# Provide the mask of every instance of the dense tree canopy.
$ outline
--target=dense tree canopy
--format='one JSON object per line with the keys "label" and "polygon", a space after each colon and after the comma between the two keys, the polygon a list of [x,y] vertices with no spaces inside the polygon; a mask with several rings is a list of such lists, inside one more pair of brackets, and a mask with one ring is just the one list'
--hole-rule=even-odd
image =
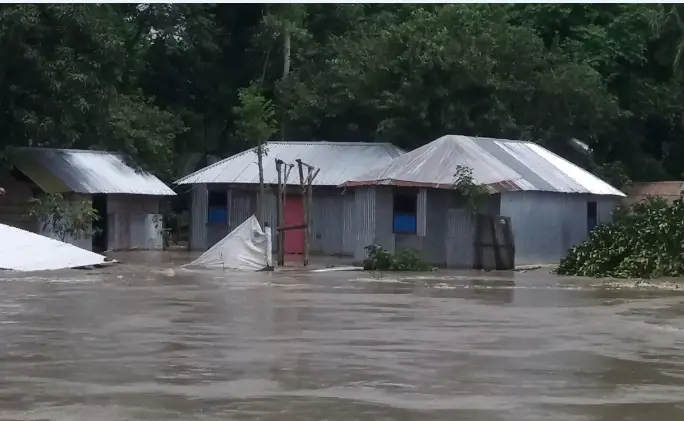
{"label": "dense tree canopy", "polygon": [[[167,179],[177,176],[177,162],[183,154],[195,152],[225,155],[242,150],[251,140],[241,138],[247,129],[241,118],[239,93],[249,86],[274,103],[278,139],[383,140],[411,149],[446,133],[531,139],[613,180],[626,176],[637,180],[681,179],[684,175],[684,97],[682,87],[684,64],[684,9],[677,5],[548,4],[408,5],[349,4],[283,5],[233,4],[48,5],[18,4],[0,6],[0,128],[3,146],[22,145],[112,149],[127,152]],[[568,145],[573,137],[586,142],[594,152],[592,157],[582,156]]]}

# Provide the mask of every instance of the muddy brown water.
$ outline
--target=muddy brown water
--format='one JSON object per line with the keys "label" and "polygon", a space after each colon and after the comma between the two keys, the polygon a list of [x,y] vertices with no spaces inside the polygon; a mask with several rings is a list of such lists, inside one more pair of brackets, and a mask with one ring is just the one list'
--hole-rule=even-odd
{"label": "muddy brown water", "polygon": [[22,277],[0,275],[0,420],[147,420],[370,420],[470,420],[474,421],[597,420],[682,421],[684,410],[684,296],[674,291],[615,291],[563,282],[542,272],[516,274],[473,281],[466,276],[409,278],[386,275],[378,280],[361,273],[287,273],[238,275],[217,273],[159,272],[145,266]]}

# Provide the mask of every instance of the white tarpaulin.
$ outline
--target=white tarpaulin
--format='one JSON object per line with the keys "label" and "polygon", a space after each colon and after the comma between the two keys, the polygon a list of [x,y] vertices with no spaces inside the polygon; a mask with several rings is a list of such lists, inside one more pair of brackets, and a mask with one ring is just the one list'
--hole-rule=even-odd
{"label": "white tarpaulin", "polygon": [[63,242],[0,223],[0,269],[23,271],[30,271],[53,270],[97,265],[105,263],[105,257],[103,256]]}
{"label": "white tarpaulin", "polygon": [[247,271],[256,271],[264,269],[270,262],[266,259],[270,254],[269,237],[261,228],[255,216],[253,215],[194,261],[182,267],[209,269],[229,269]]}

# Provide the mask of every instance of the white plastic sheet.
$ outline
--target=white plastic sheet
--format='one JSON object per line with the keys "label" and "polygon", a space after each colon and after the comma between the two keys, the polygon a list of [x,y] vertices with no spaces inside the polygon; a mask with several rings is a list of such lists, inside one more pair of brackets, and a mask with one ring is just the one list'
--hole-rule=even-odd
{"label": "white plastic sheet", "polygon": [[105,263],[105,257],[100,255],[66,243],[4,224],[0,224],[0,269],[23,271],[54,270],[96,265]]}
{"label": "white plastic sheet", "polygon": [[258,271],[264,269],[268,263],[267,257],[268,253],[268,236],[261,228],[255,216],[253,215],[194,261],[183,266],[189,268],[216,269],[228,269],[246,271]]}

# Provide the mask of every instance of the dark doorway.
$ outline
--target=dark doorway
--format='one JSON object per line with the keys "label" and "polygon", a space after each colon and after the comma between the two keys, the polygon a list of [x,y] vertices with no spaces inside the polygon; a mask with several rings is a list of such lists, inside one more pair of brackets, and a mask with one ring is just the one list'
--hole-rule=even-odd
{"label": "dark doorway", "polygon": [[93,209],[98,213],[98,218],[93,221],[93,229],[95,233],[92,240],[92,247],[94,252],[99,253],[106,252],[108,243],[107,239],[107,196],[104,194],[94,194],[92,199]]}
{"label": "dark doorway", "polygon": [[589,233],[598,225],[597,204],[596,202],[587,202],[587,228]]}

